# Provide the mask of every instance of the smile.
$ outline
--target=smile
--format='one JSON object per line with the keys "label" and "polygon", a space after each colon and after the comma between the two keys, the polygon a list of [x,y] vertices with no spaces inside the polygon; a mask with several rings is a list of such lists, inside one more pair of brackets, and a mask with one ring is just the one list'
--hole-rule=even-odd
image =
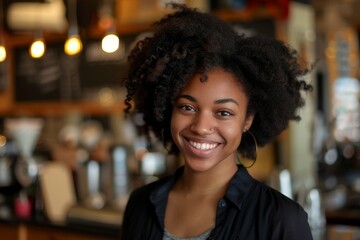
{"label": "smile", "polygon": [[197,149],[205,150],[209,150],[213,149],[218,145],[216,144],[204,143],[200,143],[191,141],[189,141],[190,145]]}

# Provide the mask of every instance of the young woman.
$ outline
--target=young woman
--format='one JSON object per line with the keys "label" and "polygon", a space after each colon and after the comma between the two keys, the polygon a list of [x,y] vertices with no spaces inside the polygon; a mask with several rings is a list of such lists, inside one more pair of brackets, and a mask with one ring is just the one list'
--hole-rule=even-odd
{"label": "young woman", "polygon": [[124,216],[122,234],[123,240],[146,239],[220,239],[224,240],[239,239],[268,239],[305,240],[312,239],[306,213],[301,206],[270,187],[253,179],[248,173],[245,167],[237,163],[238,154],[256,160],[256,144],[263,146],[285,129],[290,120],[300,120],[296,110],[305,104],[300,91],[311,91],[311,86],[302,79],[308,71],[302,69],[297,62],[296,52],[277,40],[261,37],[248,37],[237,34],[230,25],[208,14],[180,5],[173,5],[177,11],[156,23],[153,36],[139,42],[129,57],[129,72],[125,83],[128,93],[125,101],[129,110],[134,106],[134,110],[143,114],[148,132],[152,132],[160,139],[171,153],[181,154],[185,165],[178,169],[173,176],[162,179],[137,189],[131,195]]}

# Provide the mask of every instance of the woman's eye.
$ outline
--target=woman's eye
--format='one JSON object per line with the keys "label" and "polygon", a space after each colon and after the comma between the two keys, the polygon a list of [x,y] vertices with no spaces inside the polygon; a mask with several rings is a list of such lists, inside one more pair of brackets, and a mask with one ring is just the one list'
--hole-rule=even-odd
{"label": "woman's eye", "polygon": [[234,115],[228,111],[220,111],[216,114],[222,117],[226,117]]}
{"label": "woman's eye", "polygon": [[195,110],[192,106],[186,105],[179,105],[179,109],[183,110],[184,111],[195,111]]}

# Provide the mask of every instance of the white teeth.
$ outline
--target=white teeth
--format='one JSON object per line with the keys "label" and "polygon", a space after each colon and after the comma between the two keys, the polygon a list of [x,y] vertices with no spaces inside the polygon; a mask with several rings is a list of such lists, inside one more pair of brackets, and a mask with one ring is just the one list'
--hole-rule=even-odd
{"label": "white teeth", "polygon": [[201,143],[200,143],[189,141],[190,144],[195,148],[203,150],[209,150],[214,149],[217,145],[217,144]]}

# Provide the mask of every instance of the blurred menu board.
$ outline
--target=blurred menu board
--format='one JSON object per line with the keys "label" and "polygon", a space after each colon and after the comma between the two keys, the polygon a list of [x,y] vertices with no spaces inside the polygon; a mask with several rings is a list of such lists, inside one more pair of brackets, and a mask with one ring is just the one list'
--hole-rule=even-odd
{"label": "blurred menu board", "polygon": [[101,43],[98,41],[88,41],[86,44],[86,48],[83,52],[81,60],[79,64],[80,83],[83,87],[83,97],[87,99],[87,92],[92,92],[105,87],[113,88],[119,87],[122,78],[123,78],[127,68],[127,56],[126,50],[129,44],[123,38],[118,50],[112,53],[108,53],[103,51],[101,47]]}
{"label": "blurred menu board", "polygon": [[8,83],[7,80],[8,75],[7,74],[6,68],[7,68],[6,66],[6,62],[2,62],[1,64],[0,62],[0,91],[2,91],[6,89]]}
{"label": "blurred menu board", "polygon": [[[60,45],[48,45],[44,57],[37,59],[33,58],[29,55],[28,46],[15,49],[15,97],[16,101],[49,101],[62,99],[61,93],[62,91],[63,83],[70,81],[65,73],[68,71],[65,56],[65,54],[62,54],[62,49]],[[71,59],[71,61],[77,61],[77,59]]]}
{"label": "blurred menu board", "polygon": [[29,54],[28,50],[29,46],[16,47],[14,51],[15,65],[14,69],[15,83],[15,100],[18,102],[61,101],[84,100],[89,100],[89,92],[93,93],[104,87],[109,87],[115,89],[120,87],[121,83],[121,79],[125,73],[127,65],[126,62],[126,50],[131,42],[134,38],[129,37],[121,39],[123,44],[115,53],[105,53],[101,48],[101,41],[97,39],[83,42],[84,48],[82,52],[77,56],[68,56],[64,53],[63,46],[64,42],[56,43],[46,43],[46,51],[44,56],[38,59],[32,58]]}

